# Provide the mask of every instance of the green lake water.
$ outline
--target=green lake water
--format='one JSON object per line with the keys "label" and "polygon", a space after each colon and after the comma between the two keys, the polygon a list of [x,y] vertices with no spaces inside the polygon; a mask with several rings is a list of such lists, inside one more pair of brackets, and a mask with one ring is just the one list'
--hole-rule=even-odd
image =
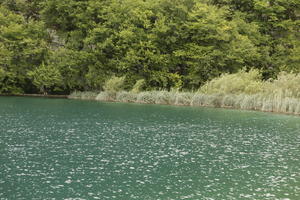
{"label": "green lake water", "polygon": [[300,200],[300,117],[256,112],[206,108],[110,103],[61,99],[26,98],[18,97],[0,97],[0,199],[102,199],[118,199],[122,200],[133,199],[145,200],[149,199],[202,199],[206,200],[233,199],[263,199]]}

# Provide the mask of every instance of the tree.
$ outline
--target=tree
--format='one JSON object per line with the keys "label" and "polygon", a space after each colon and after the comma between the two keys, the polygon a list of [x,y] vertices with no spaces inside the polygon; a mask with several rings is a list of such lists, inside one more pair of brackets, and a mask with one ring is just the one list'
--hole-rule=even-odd
{"label": "tree", "polygon": [[41,22],[30,20],[26,21],[23,16],[13,12],[0,5],[0,68],[5,71],[5,78],[2,84],[2,92],[9,93],[19,93],[31,91],[32,84],[28,81],[27,72],[40,65],[46,58],[48,54],[47,32],[45,30],[44,24]]}
{"label": "tree", "polygon": [[51,88],[52,88],[55,86],[60,86],[62,82],[62,77],[58,69],[53,66],[49,65],[46,65],[42,64],[41,66],[37,68],[32,71],[30,71],[27,73],[30,78],[32,79],[33,83],[43,94],[47,94]]}
{"label": "tree", "polygon": [[300,17],[299,13],[300,1],[295,0],[137,0],[24,0],[3,0],[0,4],[0,61],[1,77],[0,92],[11,93],[19,93],[34,92],[37,88],[28,76],[28,71],[33,72],[45,63],[50,66],[55,66],[63,78],[62,83],[58,85],[65,94],[75,90],[102,90],[106,80],[111,76],[125,77],[124,89],[129,89],[140,79],[145,80],[145,90],[178,88],[187,89],[194,89],[223,73],[233,73],[244,68],[249,69],[256,68],[262,71],[264,80],[275,77],[281,70],[300,72],[299,42],[300,38],[299,31]]}
{"label": "tree", "polygon": [[260,35],[255,24],[248,23],[246,22],[238,16],[232,16],[233,20],[228,20],[228,11],[224,8],[218,8],[214,6],[201,3],[197,3],[189,13],[187,21],[183,28],[182,37],[185,42],[182,48],[177,50],[174,52],[175,56],[181,60],[181,63],[188,71],[185,77],[186,80],[192,88],[198,88],[200,85],[224,72],[235,72],[245,66],[252,67],[261,58],[256,44],[258,35]]}

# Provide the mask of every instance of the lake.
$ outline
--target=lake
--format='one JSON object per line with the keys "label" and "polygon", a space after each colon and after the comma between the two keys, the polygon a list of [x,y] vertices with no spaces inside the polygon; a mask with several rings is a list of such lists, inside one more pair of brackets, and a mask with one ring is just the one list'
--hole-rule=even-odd
{"label": "lake", "polygon": [[119,199],[124,200],[131,199],[148,200],[194,199],[218,200],[223,199],[264,199],[296,200],[300,199],[300,117],[257,112],[207,108],[111,103],[62,99],[52,99],[17,97],[0,97],[0,199]]}

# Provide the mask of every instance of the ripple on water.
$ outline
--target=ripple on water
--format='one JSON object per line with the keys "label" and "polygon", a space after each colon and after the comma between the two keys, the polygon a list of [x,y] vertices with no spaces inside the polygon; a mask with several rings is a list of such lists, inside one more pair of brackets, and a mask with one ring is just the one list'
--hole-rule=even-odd
{"label": "ripple on water", "polygon": [[211,109],[121,104],[107,104],[92,102],[22,98],[0,98],[0,168],[0,199],[194,199],[279,199],[286,200],[300,199],[300,135],[300,118],[251,112]]}

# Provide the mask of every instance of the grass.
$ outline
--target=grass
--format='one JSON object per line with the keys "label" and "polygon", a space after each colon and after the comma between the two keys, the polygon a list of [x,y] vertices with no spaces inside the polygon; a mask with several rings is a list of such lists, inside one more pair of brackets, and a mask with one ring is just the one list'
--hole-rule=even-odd
{"label": "grass", "polygon": [[95,99],[98,94],[99,93],[93,92],[89,92],[91,91],[84,92],[76,91],[72,93],[68,96],[68,98],[73,99],[91,100],[95,100]]}
{"label": "grass", "polygon": [[227,108],[241,109],[248,110],[254,110],[268,112],[272,112],[294,114],[300,115],[300,99],[298,98],[282,97],[278,95],[252,94],[253,95],[245,94],[230,94],[232,95],[224,94],[205,94],[197,92],[196,93],[184,92],[154,91],[146,91],[138,93],[125,91],[116,92],[115,94],[103,91],[98,94],[90,92],[80,92],[72,93],[69,98],[86,100],[109,101],[138,103],[151,104],[177,105],[192,106],[214,107]]}
{"label": "grass", "polygon": [[[281,73],[276,80],[261,81],[259,71],[252,70],[248,72],[243,70],[235,74],[225,74],[207,83],[196,92],[185,92],[160,90],[158,91],[140,91],[141,85],[144,84],[140,79],[139,83],[135,86],[135,89],[130,91],[124,91],[116,89],[113,84],[104,91],[98,94],[93,92],[75,92],[70,95],[69,98],[81,99],[92,99],[100,101],[108,101],[127,102],[151,104],[179,105],[229,108],[249,110],[254,110],[268,112],[272,112],[294,114],[300,115],[300,74],[293,74]],[[112,78],[118,83],[125,81],[120,79],[116,81],[115,77]],[[107,83],[112,83],[108,81]]]}
{"label": "grass", "polygon": [[116,95],[116,101],[121,102],[136,102],[137,98],[137,93],[133,92],[121,91],[122,92],[118,92]]}

